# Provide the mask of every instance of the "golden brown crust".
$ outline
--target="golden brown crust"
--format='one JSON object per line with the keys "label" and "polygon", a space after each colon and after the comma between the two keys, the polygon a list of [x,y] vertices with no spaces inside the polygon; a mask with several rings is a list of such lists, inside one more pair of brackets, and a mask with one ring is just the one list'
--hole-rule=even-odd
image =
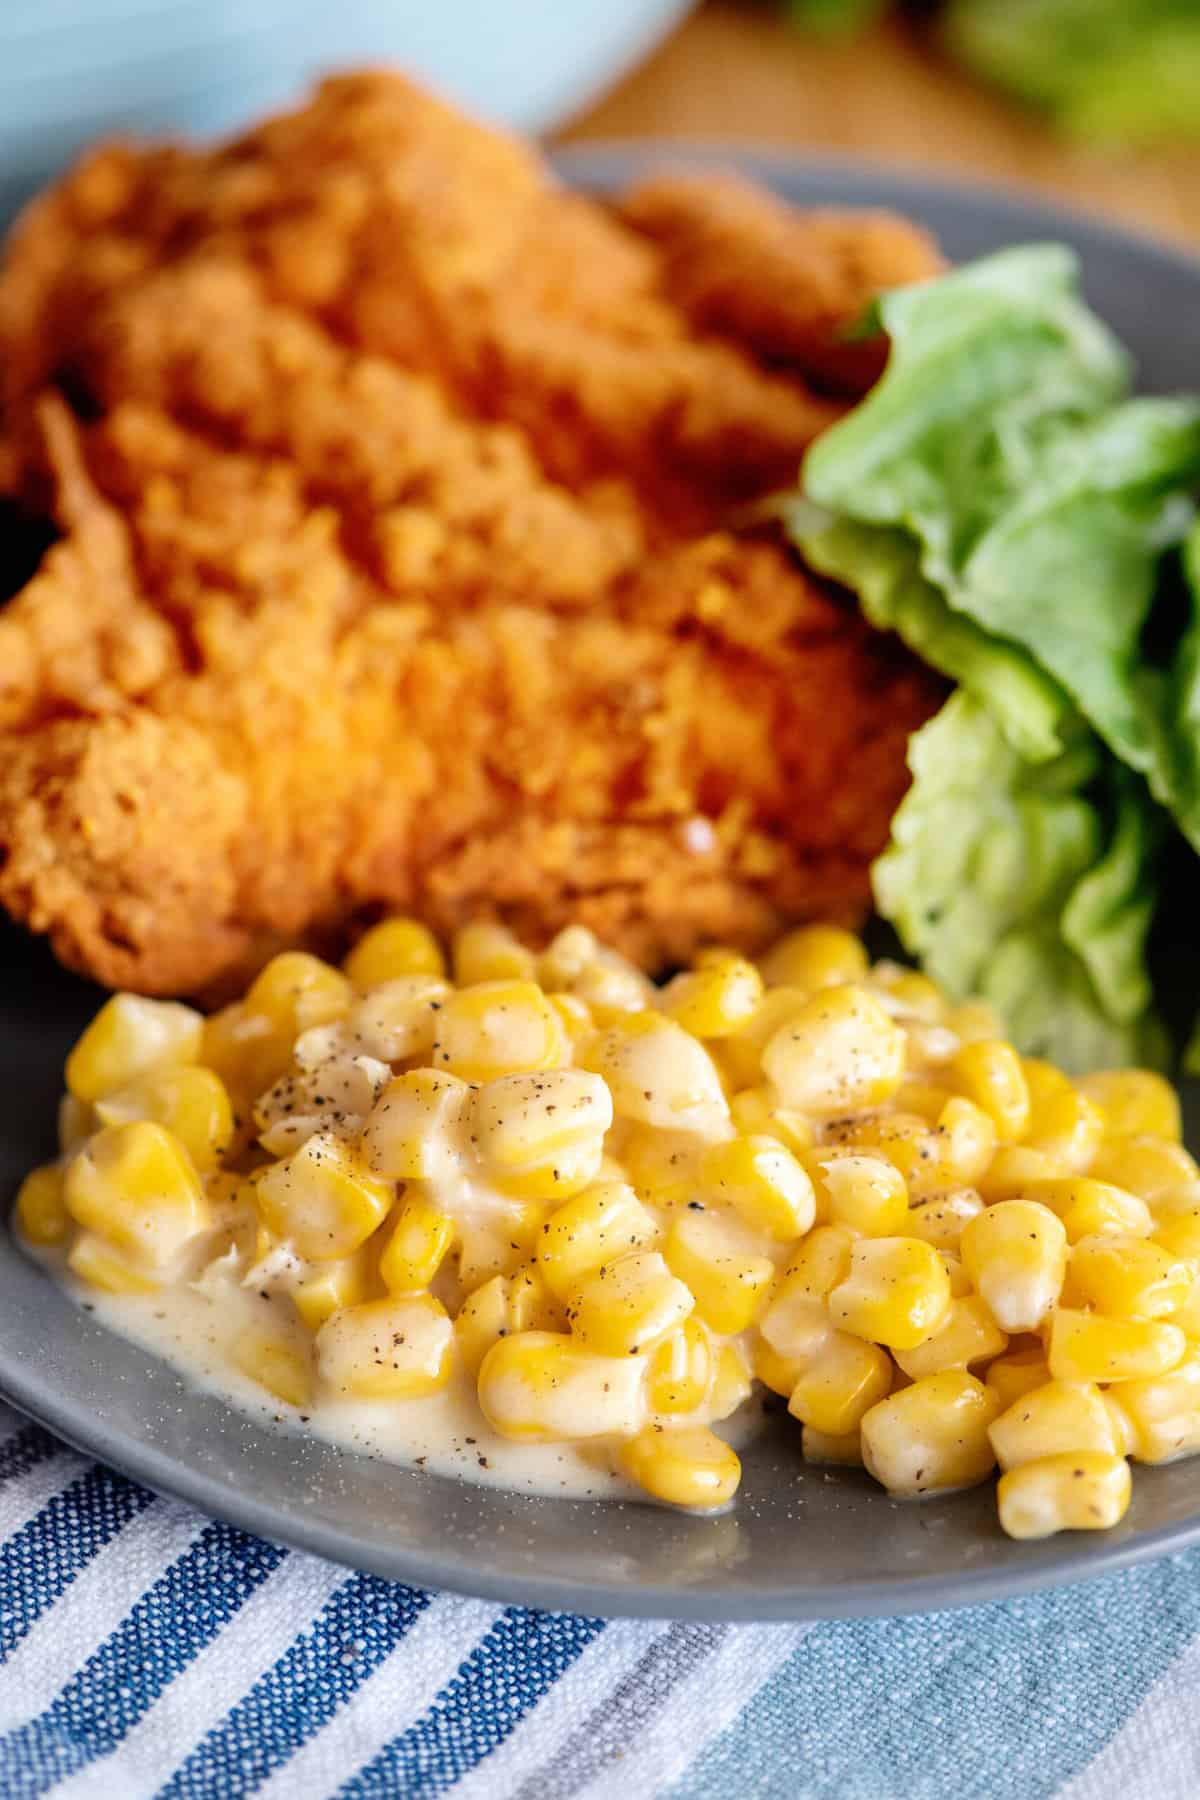
{"label": "golden brown crust", "polygon": [[671,297],[662,253],[591,204],[559,192],[524,148],[467,123],[397,78],[373,76],[328,83],[309,108],[218,152],[103,150],[34,207],[14,239],[0,284],[5,454],[12,492],[53,516],[62,536],[0,621],[0,902],[98,979],[159,992],[193,991],[254,963],[266,947],[391,907],[415,907],[443,927],[491,911],[538,937],[579,916],[650,965],[680,958],[705,937],[756,945],[791,916],[862,914],[868,867],[904,785],[904,742],[937,699],[928,676],[806,576],[771,536],[730,533],[727,509],[785,479],[832,406],[737,342],[698,331]]}

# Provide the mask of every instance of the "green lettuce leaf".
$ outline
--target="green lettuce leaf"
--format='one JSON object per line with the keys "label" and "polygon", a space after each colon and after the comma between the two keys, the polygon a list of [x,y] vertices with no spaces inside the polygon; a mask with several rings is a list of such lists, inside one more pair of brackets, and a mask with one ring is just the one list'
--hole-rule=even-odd
{"label": "green lettuce leaf", "polygon": [[892,842],[873,867],[876,905],[931,976],[955,995],[980,994],[995,1005],[1026,1052],[1050,1054],[1073,1069],[1163,1058],[1162,1036],[1154,1018],[1144,950],[1155,901],[1154,865],[1161,827],[1139,784],[1117,766],[1079,719],[1064,723],[1069,742],[1059,756],[1033,764],[1014,749],[986,707],[960,689],[909,743],[913,784],[893,820]]}

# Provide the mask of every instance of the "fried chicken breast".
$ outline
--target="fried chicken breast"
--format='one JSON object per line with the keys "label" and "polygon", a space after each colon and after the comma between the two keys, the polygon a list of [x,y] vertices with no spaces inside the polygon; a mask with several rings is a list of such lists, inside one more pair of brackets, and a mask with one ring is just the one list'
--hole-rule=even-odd
{"label": "fried chicken breast", "polygon": [[618,214],[560,187],[524,145],[473,124],[396,75],[331,80],[306,107],[213,151],[107,146],[33,206],[13,235],[0,279],[0,485],[30,516],[52,521],[57,538],[0,614],[0,902],[71,963],[109,984],[174,994],[242,973],[282,941],[335,933],[383,908],[414,909],[443,929],[485,913],[538,937],[578,918],[650,967],[678,959],[709,937],[753,947],[793,917],[859,918],[868,903],[867,871],[903,789],[905,739],[939,699],[930,675],[805,573],[768,528],[746,525],[752,503],[793,477],[804,448],[873,372],[837,340],[872,291],[936,267],[934,249],[902,222],[805,222],[738,184],[697,191],[686,177],[641,188]]}

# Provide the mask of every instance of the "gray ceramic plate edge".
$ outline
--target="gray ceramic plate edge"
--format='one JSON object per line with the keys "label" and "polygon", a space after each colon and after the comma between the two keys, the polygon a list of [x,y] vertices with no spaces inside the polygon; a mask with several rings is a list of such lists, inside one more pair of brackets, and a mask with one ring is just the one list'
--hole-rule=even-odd
{"label": "gray ceramic plate edge", "polygon": [[[1200,1541],[1200,1463],[1136,1472],[1134,1508],[1116,1532],[1017,1545],[999,1534],[990,1487],[918,1506],[897,1506],[857,1472],[830,1474],[802,1467],[793,1439],[770,1433],[748,1459],[744,1496],[731,1514],[705,1520],[640,1506],[522,1498],[397,1469],[254,1425],[78,1312],[16,1250],[6,1232],[0,1246],[0,1394],[62,1438],[162,1493],[175,1495],[250,1532],[386,1577],[508,1602],[601,1615],[765,1620],[896,1614],[983,1602],[1112,1572]],[[1078,246],[1090,296],[1139,355],[1143,387],[1153,392],[1200,383],[1200,264],[1179,250],[1011,191],[959,185],[924,175],[707,145],[658,143],[591,146],[563,153],[559,164],[570,180],[595,191],[616,187],[649,163],[737,166],[803,204],[892,205],[931,226],[956,259],[1021,240],[1059,238]],[[4,929],[0,943],[0,1203],[4,1202],[52,1116],[62,1052],[97,996],[55,969],[41,948]]]}

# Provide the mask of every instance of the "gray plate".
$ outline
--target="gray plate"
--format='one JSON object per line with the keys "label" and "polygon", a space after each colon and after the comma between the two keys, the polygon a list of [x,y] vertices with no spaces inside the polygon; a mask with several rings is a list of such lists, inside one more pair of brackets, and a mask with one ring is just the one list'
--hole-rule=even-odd
{"label": "gray plate", "polygon": [[[801,1464],[795,1428],[771,1428],[750,1453],[736,1510],[705,1520],[653,1508],[511,1497],[396,1468],[255,1426],[216,1400],[189,1390],[169,1368],[106,1332],[67,1302],[0,1231],[0,1392],[64,1438],[147,1484],[263,1535],[384,1576],[518,1603],[597,1614],[764,1620],[900,1613],[978,1602],[1110,1571],[1200,1541],[1200,1463],[1136,1472],[1131,1512],[1115,1531],[1018,1545],[999,1533],[991,1488],[915,1506],[892,1503],[860,1472],[824,1473]],[[891,205],[927,223],[955,259],[1034,237],[1066,239],[1083,253],[1089,296],[1136,352],[1148,390],[1200,384],[1200,263],[1104,225],[1004,193],[948,187],[914,176],[713,151],[700,160],[737,162],[800,203]],[[57,969],[39,944],[0,926],[0,1198],[6,1201],[25,1169],[48,1150],[63,1055],[99,996]],[[572,179],[596,189],[618,185],[649,160],[671,160],[669,148],[624,146],[568,155],[562,165]]]}

